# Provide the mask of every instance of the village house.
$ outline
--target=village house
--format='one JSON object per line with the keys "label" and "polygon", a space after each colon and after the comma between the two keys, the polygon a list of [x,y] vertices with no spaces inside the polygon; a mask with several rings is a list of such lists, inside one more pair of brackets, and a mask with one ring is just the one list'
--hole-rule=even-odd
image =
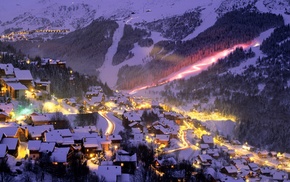
{"label": "village house", "polygon": [[169,135],[157,134],[155,137],[155,139],[156,143],[161,145],[162,143],[165,147],[166,146],[168,145],[170,140],[170,136]]}
{"label": "village house", "polygon": [[1,90],[2,96],[7,96],[11,98],[20,99],[21,97],[25,97],[25,91],[29,89],[27,88],[32,86],[32,82],[31,81],[33,80],[31,74],[29,70],[21,70],[17,68],[14,68],[12,64],[0,64],[0,72],[1,80],[0,78]]}
{"label": "village house", "polygon": [[137,166],[137,158],[136,153],[129,153],[123,150],[118,150],[116,153],[116,157],[114,161],[113,162],[114,165],[121,166],[122,173],[134,174],[135,170]]}
{"label": "village house", "polygon": [[30,114],[32,115],[28,116],[27,121],[27,123],[31,124],[30,123],[35,126],[44,125],[48,125],[52,124],[52,123],[51,119],[52,115],[47,113],[46,114],[42,114],[34,113],[35,114]]}
{"label": "village house", "polygon": [[236,167],[231,165],[230,166],[226,166],[222,168],[221,169],[220,171],[225,174],[232,177],[237,177],[238,172]]}
{"label": "village house", "polygon": [[29,156],[28,157],[33,160],[35,160],[39,159],[40,155],[39,149],[40,151],[41,141],[39,140],[29,140],[28,143]]}
{"label": "village house", "polygon": [[37,126],[31,125],[25,125],[27,126],[23,126],[21,127],[25,129],[26,137],[31,140],[40,140],[42,141],[44,137],[44,133],[46,132],[50,132],[50,131],[54,130],[54,126],[52,125],[41,125]]}
{"label": "village house", "polygon": [[4,138],[1,140],[1,144],[3,144],[7,145],[8,149],[8,154],[13,155],[11,156],[17,157],[18,155],[18,150],[19,142],[18,138]]}
{"label": "village house", "polygon": [[109,182],[111,181],[120,182],[122,181],[121,177],[122,173],[121,170],[121,166],[117,166],[112,164],[107,164],[107,161],[103,161],[99,167],[98,168],[97,174],[101,180],[102,178],[106,179],[104,180]]}
{"label": "village house", "polygon": [[120,148],[121,140],[122,142],[122,137],[119,135],[110,135],[109,138],[110,141],[111,139],[111,145],[116,149]]}
{"label": "village house", "polygon": [[55,142],[45,143],[47,142],[42,142],[40,145],[39,151],[40,155],[40,157],[47,155],[51,155],[52,151],[53,152],[56,145],[56,144]]}
{"label": "village house", "polygon": [[0,122],[5,122],[10,121],[11,117],[11,116],[13,113],[13,109],[14,107],[12,103],[8,103],[6,102],[4,103],[0,103],[0,113],[1,111],[0,118]]}
{"label": "village house", "polygon": [[34,81],[35,89],[38,90],[47,92],[47,94],[50,94],[51,93],[51,89],[50,88],[51,82],[49,80],[43,79],[37,79],[35,80]]}
{"label": "village house", "polygon": [[166,157],[159,157],[161,158],[156,158],[153,163],[154,166],[157,170],[162,171],[167,171],[165,170],[170,169],[174,168],[177,163],[177,162],[174,157],[170,157],[164,158]]}
{"label": "village house", "polygon": [[214,146],[213,136],[209,135],[203,135],[202,138],[201,142],[204,144],[208,144],[210,148],[213,148]]}
{"label": "village house", "polygon": [[53,152],[52,153],[50,157],[51,160],[54,165],[61,165],[68,166],[71,161],[72,153],[72,149],[71,151],[70,147],[62,147],[64,148],[55,147]]}
{"label": "village house", "polygon": [[85,154],[86,158],[92,158],[96,156],[96,154],[100,153],[102,150],[102,148],[99,141],[98,141],[97,137],[92,137],[94,138],[84,138],[83,141],[83,145],[82,145],[84,156]]}
{"label": "village house", "polygon": [[3,133],[4,134],[6,138],[16,138],[20,140],[21,141],[27,141],[27,138],[25,136],[25,130],[18,126],[11,126],[11,125],[6,127],[4,126],[6,125],[1,125],[5,127],[2,127],[0,129],[0,133]]}

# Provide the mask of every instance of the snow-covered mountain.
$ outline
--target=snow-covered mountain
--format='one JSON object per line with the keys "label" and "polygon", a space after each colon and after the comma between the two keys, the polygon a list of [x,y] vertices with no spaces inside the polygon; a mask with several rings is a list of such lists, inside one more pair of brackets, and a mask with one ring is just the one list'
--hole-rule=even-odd
{"label": "snow-covered mountain", "polygon": [[[201,1],[183,0],[161,0],[157,1],[153,0],[126,0],[122,1],[112,0],[76,0],[72,1],[64,0],[60,1],[56,0],[31,0],[27,1],[17,0],[1,0],[0,13],[0,32],[7,33],[12,31],[42,29],[70,29],[71,32],[85,27],[94,20],[102,17],[114,20],[119,24],[112,38],[113,41],[106,53],[98,64],[90,64],[95,60],[99,60],[93,57],[86,63],[87,57],[83,57],[78,61],[76,57],[72,58],[66,55],[58,54],[50,54],[51,50],[47,51],[43,50],[39,51],[35,48],[28,50],[23,48],[22,50],[28,51],[30,55],[53,56],[59,55],[61,59],[66,58],[67,64],[78,71],[84,72],[88,68],[90,75],[99,72],[102,80],[112,87],[116,86],[118,78],[118,71],[125,66],[143,66],[152,60],[152,56],[149,55],[157,43],[164,40],[182,41],[182,42],[193,39],[210,27],[213,26],[217,19],[226,13],[235,9],[250,7],[261,12],[270,12],[276,14],[282,14],[286,24],[290,22],[289,14],[290,10],[289,1],[285,0],[208,0]],[[129,24],[133,27],[141,27],[150,33],[142,37],[142,42],[151,41],[154,43],[146,46],[140,46],[140,40],[132,41],[133,48],[129,49],[123,59],[116,64],[112,64],[119,50],[119,45],[121,40],[124,35],[124,27]],[[169,51],[158,55],[165,57],[173,53]],[[77,61],[83,64],[76,64]],[[193,27],[194,22],[197,22]],[[181,33],[185,34],[180,36]]]}

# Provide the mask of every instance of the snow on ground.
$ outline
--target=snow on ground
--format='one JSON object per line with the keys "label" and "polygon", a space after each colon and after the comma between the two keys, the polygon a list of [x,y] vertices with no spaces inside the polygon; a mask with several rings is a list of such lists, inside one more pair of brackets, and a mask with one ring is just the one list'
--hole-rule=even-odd
{"label": "snow on ground", "polygon": [[117,134],[121,131],[125,129],[124,128],[122,124],[122,121],[118,118],[113,115],[113,113],[109,112],[111,113],[107,113],[108,118],[112,121],[113,121],[113,122],[115,125],[115,129],[113,133],[116,134]]}
{"label": "snow on ground", "polygon": [[114,31],[113,39],[113,43],[109,49],[105,57],[105,62],[104,62],[102,67],[99,69],[97,70],[100,70],[100,78],[103,82],[107,82],[108,86],[112,88],[116,85],[117,77],[119,76],[117,76],[119,68],[118,66],[112,66],[112,63],[113,57],[117,51],[118,43],[120,40],[123,34],[124,30],[124,23],[120,22],[117,22],[119,26],[115,32]]}
{"label": "snow on ground", "polygon": [[225,121],[217,121],[211,120],[209,121],[203,122],[207,128],[212,132],[210,133],[214,133],[218,131],[219,135],[222,135],[226,137],[229,136],[234,136],[234,129],[236,125],[235,122],[229,120]]}
{"label": "snow on ground", "polygon": [[[151,59],[152,58],[148,57],[149,53],[153,47],[153,45],[149,47],[141,47],[136,43],[131,51],[134,55],[133,57],[117,65],[112,65],[113,56],[114,56],[117,51],[118,43],[122,37],[123,36],[124,28],[125,23],[122,21],[116,21],[119,25],[118,29],[115,32],[113,38],[113,43],[106,54],[105,61],[101,68],[97,69],[100,73],[100,78],[103,82],[107,82],[108,86],[112,87],[113,89],[116,85],[118,77],[118,72],[121,67],[125,65],[133,66],[134,65],[142,65],[151,60]],[[161,40],[164,40],[159,33],[155,32],[151,32],[151,37],[155,42],[155,43]]]}
{"label": "snow on ground", "polygon": [[254,57],[247,60],[243,62],[238,66],[233,68],[228,69],[228,71],[234,74],[242,74],[245,69],[251,65],[256,65],[256,60],[257,62],[258,57],[263,57],[263,54],[261,50],[260,51],[259,43],[260,45],[263,41],[265,39],[270,36],[270,35],[274,30],[273,28],[261,33],[258,37],[254,39],[254,42],[256,42],[259,44],[253,44],[255,45],[251,47],[253,52],[255,53],[255,55]]}
{"label": "snow on ground", "polygon": [[97,118],[99,118],[97,122],[97,129],[102,129],[103,134],[105,134],[106,131],[108,127],[108,121],[107,123],[106,119],[99,115],[99,117]]}

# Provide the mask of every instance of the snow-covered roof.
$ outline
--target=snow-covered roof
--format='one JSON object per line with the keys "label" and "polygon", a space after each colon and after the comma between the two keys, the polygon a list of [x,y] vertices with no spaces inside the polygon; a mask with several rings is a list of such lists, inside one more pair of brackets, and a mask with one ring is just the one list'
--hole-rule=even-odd
{"label": "snow-covered roof", "polygon": [[4,133],[7,137],[12,137],[16,136],[18,129],[18,127],[12,127],[14,126],[10,127],[6,127],[0,128],[0,133]]}
{"label": "snow-covered roof", "polygon": [[208,149],[209,147],[209,145],[207,144],[200,144],[200,148],[203,149]]}
{"label": "snow-covered roof", "polygon": [[73,145],[74,144],[74,140],[73,137],[65,137],[64,136],[62,145]]}
{"label": "snow-covered roof", "polygon": [[173,157],[169,157],[167,158],[157,159],[158,163],[162,165],[176,165],[177,163],[176,159]]}
{"label": "snow-covered roof", "polygon": [[237,164],[235,165],[238,170],[250,170],[249,166],[244,164],[238,163],[240,164]]}
{"label": "snow-covered roof", "polygon": [[59,134],[61,133],[53,132],[45,132],[44,135],[44,142],[52,142],[59,143],[63,143],[63,137]]}
{"label": "snow-covered roof", "polygon": [[127,152],[123,150],[118,150],[116,153],[116,157],[115,161],[124,162],[136,162],[137,160],[137,158],[136,153],[132,154],[130,154]]}
{"label": "snow-covered roof", "polygon": [[50,131],[54,130],[54,126],[52,125],[45,125],[35,126],[34,126],[29,125],[24,127],[27,127],[28,131],[33,138],[40,137],[41,137],[42,133],[46,131]]}
{"label": "snow-covered roof", "polygon": [[288,179],[288,174],[286,172],[282,171],[277,171],[275,172],[274,172],[273,176],[273,180],[283,180]]}
{"label": "snow-covered roof", "polygon": [[7,145],[5,144],[0,144],[0,158],[2,158],[6,156],[7,152]]}
{"label": "snow-covered roof", "polygon": [[50,115],[44,114],[40,114],[38,115],[30,115],[31,118],[33,122],[45,122],[50,121],[52,116]]}
{"label": "snow-covered roof", "polygon": [[199,156],[200,160],[203,162],[207,162],[208,160],[212,160],[212,157],[207,154],[202,154],[200,155]]}
{"label": "snow-covered roof", "polygon": [[213,144],[213,137],[210,135],[203,135],[202,138],[203,142],[209,144]]}
{"label": "snow-covered roof", "polygon": [[91,133],[87,132],[87,133],[80,132],[76,132],[72,134],[73,139],[76,140],[83,140],[85,138],[97,138],[98,137],[98,133],[93,133],[95,132]]}
{"label": "snow-covered roof", "polygon": [[55,146],[55,142],[49,142],[51,143],[44,142],[42,143],[41,143],[40,147],[39,152],[52,152],[53,151]]}
{"label": "snow-covered roof", "polygon": [[41,143],[41,141],[39,140],[29,140],[28,143],[28,149],[31,150],[35,151],[39,151]]}
{"label": "snow-covered roof", "polygon": [[85,138],[84,141],[83,146],[86,148],[97,148],[99,146],[99,142],[97,138]]}
{"label": "snow-covered roof", "polygon": [[99,103],[103,102],[102,101],[103,96],[104,95],[100,94],[97,96],[93,96],[88,102],[89,105],[93,105]]}
{"label": "snow-covered roof", "polygon": [[54,130],[50,131],[53,133],[57,133],[61,135],[59,136],[66,137],[71,137],[72,135],[71,131],[68,129],[56,129],[58,130]]}
{"label": "snow-covered roof", "polygon": [[160,141],[169,141],[170,140],[170,136],[169,135],[157,134],[156,135],[156,139]]}
{"label": "snow-covered roof", "polygon": [[0,69],[3,69],[4,70],[6,75],[13,75],[14,67],[11,63],[7,63],[9,64],[0,64]]}
{"label": "snow-covered roof", "polygon": [[32,82],[33,78],[31,74],[30,70],[21,70],[17,68],[14,69],[15,77],[19,80],[31,80]]}
{"label": "snow-covered roof", "polygon": [[76,127],[73,129],[75,133],[87,133],[91,131],[96,132],[97,130],[96,126],[79,126],[77,127]]}
{"label": "snow-covered roof", "polygon": [[124,112],[124,114],[123,114],[125,118],[126,118],[130,121],[141,121],[141,114],[137,112],[132,111],[130,112]]}
{"label": "snow-covered roof", "polygon": [[259,166],[255,163],[248,163],[248,165],[251,169],[251,170],[255,171],[259,169]]}
{"label": "snow-covered roof", "polygon": [[236,173],[237,173],[237,168],[235,166],[229,165],[231,166],[226,166],[224,167],[229,174]]}
{"label": "snow-covered roof", "polygon": [[24,85],[18,82],[17,83],[11,82],[7,82],[6,84],[10,87],[14,89],[15,90],[27,90],[27,87]]}
{"label": "snow-covered roof", "polygon": [[121,171],[121,166],[104,166],[102,165],[98,167],[97,173],[99,177],[103,176],[104,177],[106,181],[110,182],[117,181],[117,176],[121,175],[122,174]]}
{"label": "snow-covered roof", "polygon": [[52,162],[59,162],[63,163],[67,162],[67,156],[69,152],[70,148],[68,147],[64,147],[66,148],[55,148],[53,152],[52,153],[51,157],[50,157]]}
{"label": "snow-covered roof", "polygon": [[3,138],[1,142],[1,144],[6,144],[8,148],[8,150],[13,150],[17,149],[18,139],[19,138]]}
{"label": "snow-covered roof", "polygon": [[122,140],[122,137],[119,135],[110,135],[109,138],[109,140],[113,140],[111,141],[118,140]]}

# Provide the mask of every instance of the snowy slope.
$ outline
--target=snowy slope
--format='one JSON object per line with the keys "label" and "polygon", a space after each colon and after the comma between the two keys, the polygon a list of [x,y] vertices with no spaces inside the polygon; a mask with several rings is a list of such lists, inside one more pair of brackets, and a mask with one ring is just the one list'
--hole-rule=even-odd
{"label": "snowy slope", "polygon": [[[6,30],[11,29],[33,30],[34,29],[69,29],[72,31],[86,26],[94,20],[100,17],[110,18],[116,20],[119,26],[114,35],[112,46],[109,49],[104,63],[102,67],[98,69],[102,81],[107,82],[110,87],[114,87],[116,85],[118,70],[125,65],[142,65],[151,60],[148,54],[151,50],[153,46],[149,47],[141,47],[136,44],[133,50],[134,57],[116,66],[112,66],[112,59],[117,49],[118,43],[122,36],[124,24],[130,24],[135,26],[135,23],[146,22],[150,22],[161,19],[178,15],[182,15],[184,12],[193,10],[198,7],[201,11],[201,17],[202,21],[201,25],[196,28],[194,32],[182,40],[188,40],[193,38],[214,24],[218,16],[237,8],[253,5],[261,12],[270,12],[283,15],[286,23],[290,23],[290,8],[288,0],[205,0],[201,1],[197,0],[141,0],[126,0],[122,1],[116,0],[76,0],[72,1],[64,0],[31,0],[27,1],[19,0],[1,0],[0,5],[0,34]],[[161,40],[167,40],[156,32],[151,32],[151,37],[155,43]]]}

